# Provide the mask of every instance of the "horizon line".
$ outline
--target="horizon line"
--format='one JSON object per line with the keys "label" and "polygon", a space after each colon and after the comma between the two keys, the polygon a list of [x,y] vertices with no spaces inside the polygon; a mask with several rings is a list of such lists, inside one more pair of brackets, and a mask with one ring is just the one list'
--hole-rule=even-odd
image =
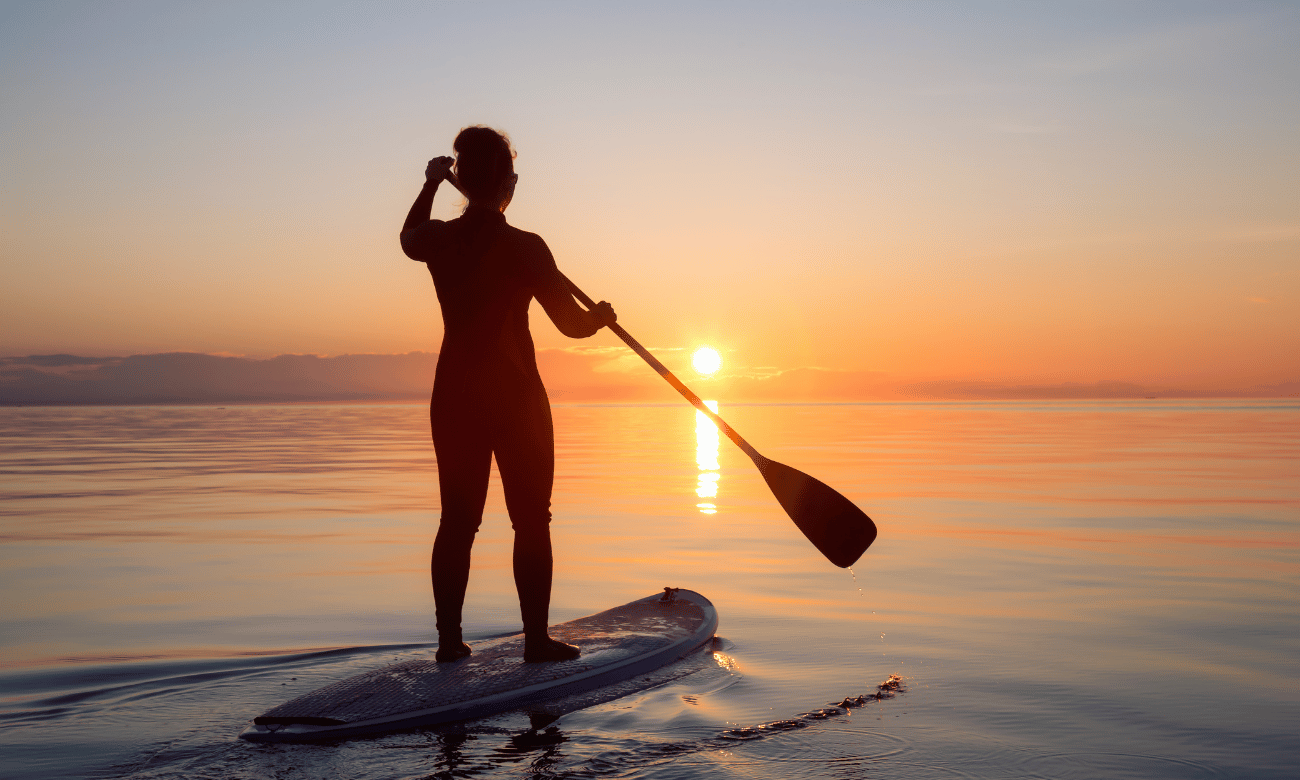
{"label": "horizon line", "polygon": [[[287,353],[264,359],[198,352],[139,353],[123,357],[80,356],[68,353],[0,357],[0,406],[97,406],[330,403],[399,403],[426,400],[431,392],[438,352],[415,351],[403,353],[347,353],[333,357]],[[1225,383],[1163,383],[1116,380],[1080,381],[1001,381],[994,379],[910,379],[866,371],[805,366],[762,372],[737,367],[735,374],[699,380],[695,388],[730,404],[846,404],[923,401],[1286,399],[1300,397],[1300,380],[1226,388]],[[560,404],[639,404],[676,403],[676,396],[650,372],[608,370],[606,351],[540,349],[537,360],[551,401]]]}

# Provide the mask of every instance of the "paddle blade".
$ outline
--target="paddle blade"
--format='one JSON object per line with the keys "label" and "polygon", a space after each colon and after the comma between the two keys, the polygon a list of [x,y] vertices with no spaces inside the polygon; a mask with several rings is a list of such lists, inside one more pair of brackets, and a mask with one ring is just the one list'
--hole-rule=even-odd
{"label": "paddle blade", "polygon": [[801,531],[826,558],[839,567],[846,568],[854,564],[876,538],[877,530],[872,520],[847,498],[823,483],[797,470],[774,461],[764,459],[759,465],[760,471],[778,501]]}

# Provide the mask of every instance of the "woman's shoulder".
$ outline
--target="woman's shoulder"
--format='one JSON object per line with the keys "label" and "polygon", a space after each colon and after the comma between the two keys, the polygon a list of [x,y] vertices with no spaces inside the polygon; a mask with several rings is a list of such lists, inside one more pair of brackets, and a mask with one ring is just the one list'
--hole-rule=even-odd
{"label": "woman's shoulder", "polygon": [[405,254],[412,259],[423,262],[427,262],[444,240],[450,223],[431,219],[409,230],[403,231],[400,235],[400,242]]}
{"label": "woman's shoulder", "polygon": [[540,235],[518,228],[507,223],[505,227],[504,236],[516,249],[526,252],[529,256],[536,255],[546,258],[550,257],[550,252],[545,242]]}

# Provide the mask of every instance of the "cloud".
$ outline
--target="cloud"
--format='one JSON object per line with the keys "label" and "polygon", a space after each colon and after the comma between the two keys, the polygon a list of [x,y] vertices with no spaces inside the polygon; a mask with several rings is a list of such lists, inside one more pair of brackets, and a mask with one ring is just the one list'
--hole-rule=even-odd
{"label": "cloud", "polygon": [[437,354],[415,352],[398,355],[345,355],[334,357],[307,355],[283,355],[265,360],[194,353],[160,353],[111,358],[83,358],[67,355],[0,358],[0,405],[125,404],[390,400],[429,397]]}
{"label": "cloud", "polygon": [[23,364],[48,368],[63,368],[92,365],[104,362],[102,358],[82,357],[66,354],[55,354],[53,355],[36,355],[19,358],[0,358],[0,371],[9,364],[19,365]]}
{"label": "cloud", "polygon": [[1005,384],[992,382],[950,381],[931,381],[901,385],[902,395],[914,399],[959,400],[1052,400],[1180,398],[1272,398],[1300,395],[1300,384],[1296,382],[1236,389],[1220,388],[1191,389],[1113,381],[1086,383],[1067,382],[1052,384]]}
{"label": "cloud", "polygon": [[[884,385],[884,375],[871,372],[841,371],[810,367],[783,370],[769,367],[733,369],[713,377],[702,377],[690,367],[690,354],[682,348],[650,348],[651,352],[694,392],[704,398],[726,399],[733,402],[789,401],[850,401],[893,396]],[[630,402],[671,402],[680,398],[679,394],[639,357],[625,349],[573,347],[564,349],[543,349],[538,351],[539,368],[552,400],[559,402],[603,401]]]}
{"label": "cloud", "polygon": [[1295,398],[1300,397],[1300,380],[1269,385],[1258,385],[1251,388],[1244,394],[1248,397],[1271,398]]}

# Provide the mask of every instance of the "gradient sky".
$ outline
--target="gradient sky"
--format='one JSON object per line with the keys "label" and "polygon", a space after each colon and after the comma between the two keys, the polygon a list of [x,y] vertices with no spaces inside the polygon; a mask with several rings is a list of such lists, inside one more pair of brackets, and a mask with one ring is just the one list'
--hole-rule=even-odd
{"label": "gradient sky", "polygon": [[[731,367],[826,368],[910,379],[1017,382],[1118,381],[1225,387],[1300,381],[1300,4],[1147,2],[1077,3],[121,3],[6,3],[0,13],[0,89],[4,121],[0,355],[66,352],[88,356],[188,350],[248,356],[436,351],[441,323],[426,269],[401,255],[396,236],[428,158],[446,153],[461,126],[483,122],[513,135],[521,180],[508,219],[545,237],[564,271],[594,297],[613,301],[626,328],[651,347],[718,346]],[[540,347],[569,346],[535,308],[533,331]],[[459,198],[441,192],[434,215],[454,216]],[[583,345],[616,345],[606,332]]]}

